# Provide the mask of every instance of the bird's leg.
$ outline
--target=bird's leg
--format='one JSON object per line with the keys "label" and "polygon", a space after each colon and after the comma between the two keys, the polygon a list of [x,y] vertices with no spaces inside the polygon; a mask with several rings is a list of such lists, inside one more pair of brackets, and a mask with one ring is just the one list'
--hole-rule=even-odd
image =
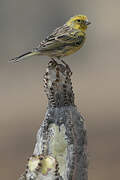
{"label": "bird's leg", "polygon": [[51,58],[52,61],[56,64],[57,64],[56,60],[53,58]]}
{"label": "bird's leg", "polygon": [[66,64],[64,60],[60,59],[62,63],[66,66],[68,66],[68,65],[67,62]]}
{"label": "bird's leg", "polygon": [[71,70],[68,64],[67,63],[66,64],[64,60],[60,59],[62,63],[66,66],[66,70],[67,68],[70,72],[72,76],[72,74]]}
{"label": "bird's leg", "polygon": [[58,58],[58,60],[59,60],[67,67],[69,67],[67,63],[64,63],[66,62],[62,59]]}
{"label": "bird's leg", "polygon": [[55,66],[57,65],[57,63],[54,58],[51,58],[51,60],[48,64],[48,66],[52,66],[50,65]]}

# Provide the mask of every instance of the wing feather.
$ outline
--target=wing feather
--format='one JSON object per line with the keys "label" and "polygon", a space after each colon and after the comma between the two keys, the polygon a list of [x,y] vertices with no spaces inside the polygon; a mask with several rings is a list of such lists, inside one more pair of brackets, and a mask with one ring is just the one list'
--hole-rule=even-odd
{"label": "wing feather", "polygon": [[79,44],[80,44],[83,38],[82,36],[78,36],[77,38],[77,34],[79,32],[72,29],[72,28],[66,25],[62,26],[58,28],[44,40],[41,42],[37,48],[35,48],[35,51],[39,51],[44,53],[50,51],[62,50],[65,46],[71,46],[71,45],[73,46],[79,42]]}

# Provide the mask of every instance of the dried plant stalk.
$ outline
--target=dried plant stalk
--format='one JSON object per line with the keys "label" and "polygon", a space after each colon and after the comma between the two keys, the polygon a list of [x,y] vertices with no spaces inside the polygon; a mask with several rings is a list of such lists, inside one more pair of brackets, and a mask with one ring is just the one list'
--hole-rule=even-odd
{"label": "dried plant stalk", "polygon": [[87,172],[88,168],[87,157],[87,145],[86,130],[84,126],[84,120],[80,113],[78,112],[76,107],[74,103],[74,94],[72,88],[71,77],[72,73],[68,65],[64,63],[65,64],[59,64],[54,61],[50,61],[46,70],[44,77],[44,85],[46,94],[48,98],[48,105],[47,110],[44,121],[43,121],[37,134],[37,140],[33,154],[29,159],[27,165],[25,173],[18,179],[21,180],[79,180],[88,180]]}

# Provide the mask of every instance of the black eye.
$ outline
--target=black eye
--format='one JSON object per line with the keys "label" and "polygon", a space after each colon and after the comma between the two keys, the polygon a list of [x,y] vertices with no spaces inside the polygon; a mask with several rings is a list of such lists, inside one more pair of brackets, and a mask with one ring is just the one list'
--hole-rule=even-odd
{"label": "black eye", "polygon": [[78,18],[77,22],[81,22],[80,18],[79,20]]}

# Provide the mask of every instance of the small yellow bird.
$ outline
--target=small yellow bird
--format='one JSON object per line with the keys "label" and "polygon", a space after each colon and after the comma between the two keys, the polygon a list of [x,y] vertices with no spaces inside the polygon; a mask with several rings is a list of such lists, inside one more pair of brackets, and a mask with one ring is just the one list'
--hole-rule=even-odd
{"label": "small yellow bird", "polygon": [[57,58],[62,60],[63,57],[74,53],[80,49],[83,45],[85,41],[86,37],[86,32],[87,28],[90,23],[85,15],[77,15],[72,17],[62,26],[53,31],[53,33],[49,35],[46,39],[41,42],[38,47],[34,48],[33,50],[14,58],[9,61],[12,61],[17,62],[21,61],[26,58],[31,56],[38,55],[45,55],[49,56],[53,60]]}

